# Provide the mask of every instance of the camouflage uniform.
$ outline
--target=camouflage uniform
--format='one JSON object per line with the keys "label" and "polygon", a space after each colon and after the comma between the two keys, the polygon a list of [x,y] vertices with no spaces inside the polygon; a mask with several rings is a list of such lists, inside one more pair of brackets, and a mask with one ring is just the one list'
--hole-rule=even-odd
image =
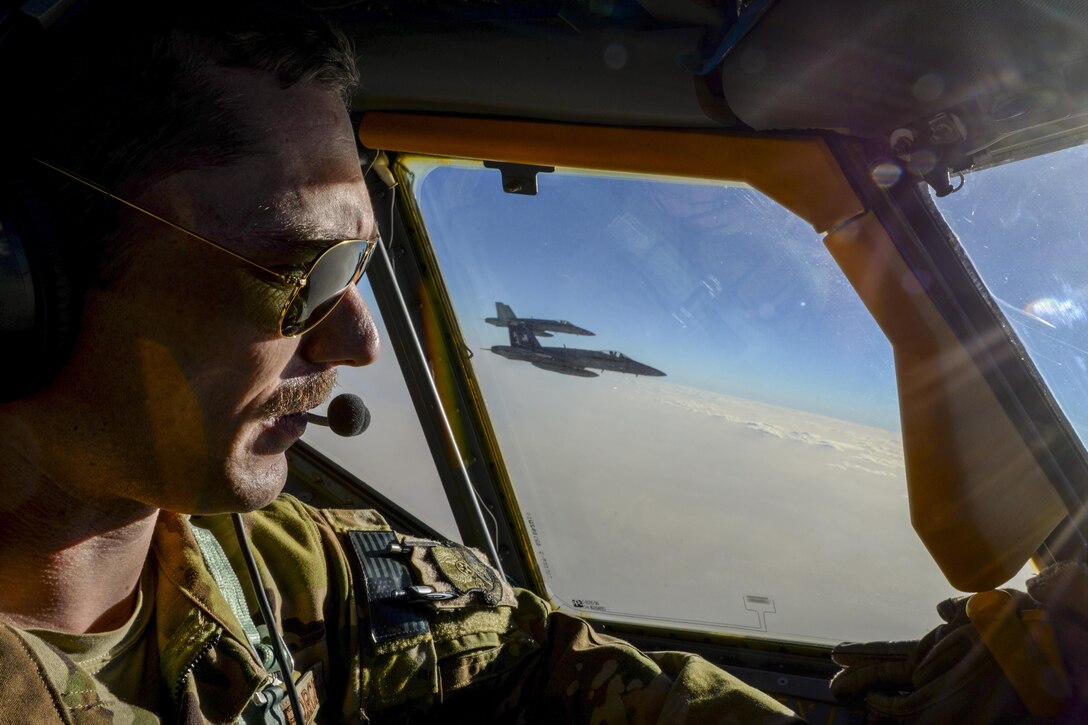
{"label": "camouflage uniform", "polygon": [[[313,677],[320,700],[317,722],[394,722],[430,720],[449,722],[793,722],[789,710],[697,657],[681,653],[642,653],[627,643],[596,633],[582,620],[551,611],[546,603],[528,592],[512,589],[466,548],[394,535],[375,511],[316,510],[283,495],[271,507],[244,517],[272,606],[294,660],[295,675]],[[154,621],[146,636],[157,636],[159,672],[148,675],[162,690],[158,716],[118,701],[70,659],[37,637],[0,625],[0,721],[46,723],[215,722],[270,722],[271,677],[248,645],[243,628],[215,584],[185,517],[162,513],[152,543],[157,575]],[[367,592],[376,577],[365,561],[379,568],[398,560],[430,600],[385,599],[368,602]],[[249,584],[228,516],[193,517],[193,523],[214,533],[242,582]],[[255,620],[260,621],[256,604],[246,597]]]}

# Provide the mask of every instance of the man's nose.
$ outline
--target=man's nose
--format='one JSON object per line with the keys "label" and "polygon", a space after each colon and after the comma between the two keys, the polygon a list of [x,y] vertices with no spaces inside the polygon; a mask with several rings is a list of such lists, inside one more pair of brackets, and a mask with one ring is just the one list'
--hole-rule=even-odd
{"label": "man's nose", "polygon": [[334,366],[338,365],[359,366],[367,365],[375,361],[380,351],[380,342],[376,324],[357,288],[353,286],[327,317],[313,329],[303,335],[301,350],[304,357],[312,362]]}

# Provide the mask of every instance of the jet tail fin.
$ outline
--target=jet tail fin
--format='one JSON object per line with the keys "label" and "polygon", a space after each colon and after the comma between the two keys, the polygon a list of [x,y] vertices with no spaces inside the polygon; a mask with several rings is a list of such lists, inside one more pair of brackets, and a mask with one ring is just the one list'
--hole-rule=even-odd
{"label": "jet tail fin", "polygon": [[541,349],[541,345],[532,331],[529,325],[515,320],[508,325],[508,329],[511,347],[531,350],[536,351]]}
{"label": "jet tail fin", "polygon": [[501,302],[496,302],[496,311],[500,322],[507,322],[517,319],[515,314],[513,312],[511,307]]}

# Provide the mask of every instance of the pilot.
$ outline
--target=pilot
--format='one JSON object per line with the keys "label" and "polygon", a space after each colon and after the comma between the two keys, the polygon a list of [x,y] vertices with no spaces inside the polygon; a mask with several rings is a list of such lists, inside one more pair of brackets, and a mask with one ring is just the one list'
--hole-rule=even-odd
{"label": "pilot", "polygon": [[[344,100],[356,81],[354,56],[344,39],[312,14],[283,4],[188,1],[168,9],[152,3],[84,3],[40,35],[14,32],[3,47],[7,120],[19,126],[3,147],[2,331],[9,370],[0,411],[2,498],[0,509],[0,719],[4,722],[298,722],[362,722],[445,717],[446,721],[603,722],[791,722],[790,710],[697,657],[681,653],[643,653],[509,585],[476,552],[445,542],[415,541],[393,533],[377,512],[316,510],[280,493],[288,473],[284,452],[301,434],[305,412],[328,398],[339,366],[366,366],[379,352],[375,323],[355,288],[378,236]],[[245,512],[238,532],[228,512]]]}

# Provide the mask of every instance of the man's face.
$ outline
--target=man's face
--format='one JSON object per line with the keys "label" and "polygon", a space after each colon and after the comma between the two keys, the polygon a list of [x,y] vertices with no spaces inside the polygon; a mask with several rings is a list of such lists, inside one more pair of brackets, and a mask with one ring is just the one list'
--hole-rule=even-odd
{"label": "man's face", "polygon": [[[77,428],[67,433],[66,469],[53,472],[84,497],[126,498],[159,508],[194,513],[249,509],[265,505],[280,491],[287,475],[284,451],[303,433],[302,411],[317,405],[328,394],[333,370],[340,365],[367,365],[378,355],[375,322],[353,288],[321,324],[297,338],[282,338],[275,327],[285,294],[251,267],[218,250],[151,220],[139,221],[136,237],[125,250],[122,276],[106,289],[91,292],[73,360],[59,382],[77,403],[68,409]],[[248,72],[220,70],[216,80],[239,105],[248,121],[266,132],[254,152],[229,166],[177,173],[151,187],[126,190],[135,203],[271,268],[307,266],[321,249],[340,239],[373,237],[376,231],[348,116],[332,93],[306,85],[282,90],[270,78]]]}

